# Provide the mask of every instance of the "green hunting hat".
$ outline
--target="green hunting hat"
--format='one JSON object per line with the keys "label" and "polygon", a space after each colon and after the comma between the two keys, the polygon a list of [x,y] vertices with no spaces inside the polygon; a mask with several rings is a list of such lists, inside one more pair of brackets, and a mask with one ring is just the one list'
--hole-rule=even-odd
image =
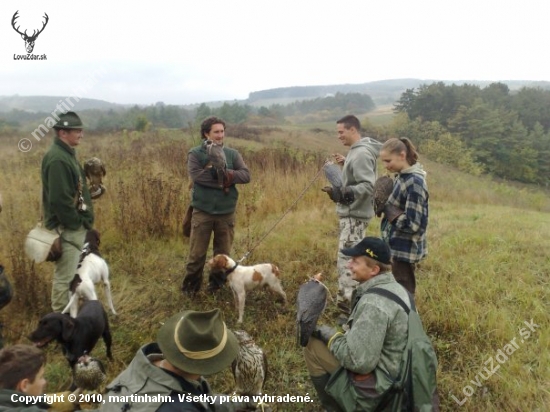
{"label": "green hunting hat", "polygon": [[342,253],[347,256],[365,256],[384,264],[391,264],[391,253],[389,247],[382,239],[375,237],[366,237],[351,248],[340,249]]}
{"label": "green hunting hat", "polygon": [[57,123],[52,127],[55,129],[83,129],[84,125],[79,117],[75,112],[70,111],[59,115],[59,119]]}
{"label": "green hunting hat", "polygon": [[219,308],[204,312],[189,310],[178,313],[167,320],[158,332],[157,342],[167,361],[180,370],[193,374],[208,375],[216,373],[229,366],[236,357],[239,350],[239,344],[233,332],[227,328]]}

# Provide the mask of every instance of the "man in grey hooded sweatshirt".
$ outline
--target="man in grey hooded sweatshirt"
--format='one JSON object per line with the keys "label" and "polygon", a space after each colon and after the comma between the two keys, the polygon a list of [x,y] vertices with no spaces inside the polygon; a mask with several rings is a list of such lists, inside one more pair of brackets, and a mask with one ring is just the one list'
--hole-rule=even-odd
{"label": "man in grey hooded sweatshirt", "polygon": [[358,118],[352,115],[346,115],[337,121],[337,131],[339,140],[350,149],[346,157],[336,152],[333,156],[338,164],[343,165],[342,174],[342,189],[327,187],[323,189],[336,204],[336,209],[339,220],[339,237],[337,265],[339,291],[337,297],[337,304],[342,313],[341,317],[344,323],[350,312],[351,295],[358,283],[351,279],[351,274],[347,268],[348,257],[342,254],[341,250],[357,243],[364,238],[366,229],[370,219],[374,216],[373,197],[373,190],[376,177],[377,159],[382,143],[368,137],[362,138],[360,133],[361,127]]}

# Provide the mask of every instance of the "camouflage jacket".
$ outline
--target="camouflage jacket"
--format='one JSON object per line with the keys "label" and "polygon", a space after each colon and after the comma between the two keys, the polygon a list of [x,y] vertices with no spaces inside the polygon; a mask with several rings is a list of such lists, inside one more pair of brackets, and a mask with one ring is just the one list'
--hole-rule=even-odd
{"label": "camouflage jacket", "polygon": [[380,274],[357,286],[354,303],[356,303],[348,320],[347,324],[350,328],[345,334],[336,336],[331,340],[330,350],[335,356],[343,367],[355,373],[362,374],[367,374],[379,368],[394,378],[397,376],[404,349],[407,343],[408,333],[408,315],[398,304],[385,297],[374,294],[365,294],[369,288],[377,287],[389,290],[401,298],[404,302],[409,303],[409,298],[405,289],[396,282],[392,274],[388,272]]}
{"label": "camouflage jacket", "polygon": [[[67,229],[75,230],[83,226],[87,229],[92,229],[94,218],[92,202],[83,169],[77,161],[75,150],[55,136],[54,142],[42,160],[42,198],[44,213],[44,221],[47,228],[52,229],[62,226]],[[87,210],[79,211],[76,205],[80,188]]]}

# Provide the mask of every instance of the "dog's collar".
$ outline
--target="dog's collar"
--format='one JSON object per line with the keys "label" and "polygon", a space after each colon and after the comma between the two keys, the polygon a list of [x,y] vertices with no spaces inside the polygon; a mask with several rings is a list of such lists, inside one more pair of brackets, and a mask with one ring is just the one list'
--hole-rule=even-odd
{"label": "dog's collar", "polygon": [[227,276],[233,272],[239,265],[239,263],[235,263],[235,265],[231,268],[226,271],[225,272],[225,276]]}

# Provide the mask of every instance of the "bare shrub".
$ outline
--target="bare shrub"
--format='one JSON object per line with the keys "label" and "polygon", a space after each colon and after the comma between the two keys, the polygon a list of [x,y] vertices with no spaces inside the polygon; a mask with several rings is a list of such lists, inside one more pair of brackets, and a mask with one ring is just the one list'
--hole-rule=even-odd
{"label": "bare shrub", "polygon": [[117,187],[117,195],[120,197],[116,211],[115,222],[116,227],[127,238],[133,238],[143,236],[149,236],[157,238],[166,237],[175,234],[183,217],[182,184],[174,178],[168,179],[163,175],[149,176],[141,173],[128,182],[119,181]]}
{"label": "bare shrub", "polygon": [[10,305],[10,310],[16,312],[29,312],[37,315],[46,313],[50,311],[50,307],[49,303],[50,297],[50,285],[44,278],[36,273],[34,263],[31,263],[24,253],[19,243],[12,243],[10,249],[11,275],[13,282],[14,296]]}

